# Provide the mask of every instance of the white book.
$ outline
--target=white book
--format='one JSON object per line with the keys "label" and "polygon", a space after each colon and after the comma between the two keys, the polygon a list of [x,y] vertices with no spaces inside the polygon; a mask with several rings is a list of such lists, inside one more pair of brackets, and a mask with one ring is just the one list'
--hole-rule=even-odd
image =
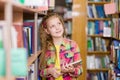
{"label": "white book", "polygon": [[94,18],[97,18],[97,12],[95,6],[95,4],[92,4],[92,7]]}
{"label": "white book", "polygon": [[69,65],[73,65],[74,66],[82,64],[82,60],[80,60],[67,64]]}
{"label": "white book", "polygon": [[15,28],[16,27],[11,27],[11,31],[12,41],[12,46],[13,48],[17,48],[17,36],[18,34]]}

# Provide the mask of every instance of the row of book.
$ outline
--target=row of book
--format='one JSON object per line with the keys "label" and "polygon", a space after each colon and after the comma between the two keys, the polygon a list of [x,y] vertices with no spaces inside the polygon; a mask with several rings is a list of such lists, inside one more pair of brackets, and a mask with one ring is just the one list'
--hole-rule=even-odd
{"label": "row of book", "polygon": [[[34,23],[33,19],[32,21],[30,20],[28,20],[23,22],[23,26],[21,23],[13,23],[13,26],[11,28],[11,42],[12,40],[11,49],[10,55],[11,57],[11,71],[12,75],[19,77],[19,78],[16,79],[20,80],[18,79],[26,80],[26,77],[29,72],[27,70],[27,61],[28,57],[32,55],[34,53],[35,37],[34,39],[35,35],[34,37],[35,29]],[[7,54],[5,50],[6,46],[7,46],[6,43],[7,39],[6,41],[6,33],[9,33],[5,30],[7,29],[5,21],[0,21],[0,66],[1,64],[0,71],[0,76],[5,76],[6,74],[6,54]],[[40,40],[37,40],[38,42],[37,47],[39,51],[40,49]],[[38,27],[37,28],[41,27],[39,25],[41,21],[41,18],[40,18],[37,23],[38,23]],[[38,28],[37,30],[39,30]],[[32,80],[34,80],[33,78]],[[39,34],[38,35],[39,37]]]}
{"label": "row of book", "polygon": [[120,26],[119,28],[120,23],[120,19],[116,18],[112,18],[111,24],[110,28],[111,26],[111,35],[112,37],[120,39]]}
{"label": "row of book", "polygon": [[114,0],[115,5],[115,9],[117,13],[118,12],[120,11],[120,0]]}
{"label": "row of book", "polygon": [[[94,34],[99,35],[108,35],[106,34],[105,34],[105,30],[107,27],[108,29],[110,25],[109,21],[96,20],[94,21],[88,21],[88,30],[87,34],[90,35],[96,35]],[[110,33],[109,35],[111,35]]]}
{"label": "row of book", "polygon": [[113,67],[113,72],[115,73],[112,73],[116,76],[113,76],[114,80],[120,80],[120,41],[118,40],[113,40],[111,44],[111,59]]}
{"label": "row of book", "polygon": [[87,40],[87,48],[89,52],[94,51],[99,51],[106,52],[107,51],[107,47],[106,42],[103,38],[99,37],[91,38],[93,37],[88,37]]}
{"label": "row of book", "polygon": [[37,9],[39,11],[44,11],[50,9],[54,9],[55,7],[55,0],[14,0],[15,3],[21,4],[31,8]]}
{"label": "row of book", "polygon": [[105,14],[103,5],[99,5],[91,4],[93,5],[88,5],[87,8],[88,18],[105,18],[107,16]]}
{"label": "row of book", "polygon": [[67,21],[66,23],[65,21],[65,28],[67,35],[71,35],[72,33],[72,22],[71,21]]}
{"label": "row of book", "polygon": [[[16,48],[22,48],[22,47],[26,48],[28,55],[27,53],[28,57],[32,55],[33,54],[35,49],[34,48],[35,38],[34,33],[35,35],[35,25],[34,27],[35,23],[34,25],[34,20],[27,20],[23,22],[23,25],[15,23],[14,22],[12,29],[13,27],[12,32],[12,46]],[[38,36],[38,40],[37,40],[39,44],[37,44],[37,47],[39,51],[40,49],[40,41]],[[38,22],[38,27],[37,28],[39,28],[39,25],[41,21],[41,19],[39,19]],[[37,33],[39,37],[38,31],[37,32]],[[38,30],[40,29],[36,29]]]}
{"label": "row of book", "polygon": [[95,73],[88,73],[87,76],[87,80],[109,80],[108,77],[108,73],[106,72],[99,72]]}
{"label": "row of book", "polygon": [[98,69],[109,68],[110,59],[109,58],[107,55],[103,56],[100,56],[91,55],[87,56],[87,69]]}
{"label": "row of book", "polygon": [[72,3],[74,1],[72,0],[65,0],[66,3]]}
{"label": "row of book", "polygon": [[120,23],[120,19],[115,18],[111,18],[113,19],[108,21],[98,20],[92,21],[88,21],[88,30],[87,34],[90,35],[101,35],[107,37],[112,37],[120,39],[120,29],[119,25]]}

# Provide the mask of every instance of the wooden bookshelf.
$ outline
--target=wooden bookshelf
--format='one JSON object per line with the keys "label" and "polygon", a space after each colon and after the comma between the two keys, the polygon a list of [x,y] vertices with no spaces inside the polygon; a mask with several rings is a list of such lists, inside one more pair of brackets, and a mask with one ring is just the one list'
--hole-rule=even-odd
{"label": "wooden bookshelf", "polygon": [[41,52],[42,51],[37,51],[37,29],[38,31],[37,26],[37,22],[38,16],[42,15],[42,16],[47,14],[47,11],[40,11],[35,9],[29,8],[23,5],[16,3],[11,0],[0,0],[0,20],[5,21],[6,23],[6,27],[5,25],[6,29],[5,34],[8,36],[4,38],[6,39],[4,40],[6,45],[5,47],[6,53],[6,75],[4,77],[0,77],[0,80],[15,80],[15,77],[19,77],[17,76],[13,76],[11,73],[11,68],[10,53],[12,46],[11,30],[11,26],[13,26],[13,23],[21,23],[19,24],[23,25],[24,17],[26,18],[25,15],[30,16],[28,17],[32,17],[32,18],[35,22],[34,31],[35,29],[34,33],[34,37],[35,39],[33,45],[34,43],[34,54],[32,56],[28,57],[28,61],[27,59],[28,63],[27,62],[28,69],[32,63],[35,63],[35,68],[36,68],[34,72],[35,72],[35,76],[34,80],[37,80],[38,75],[37,72],[38,72],[37,70],[38,62],[37,64],[37,59]]}
{"label": "wooden bookshelf", "polygon": [[67,18],[69,19],[64,19],[65,22],[70,21],[72,21],[72,18]]}
{"label": "wooden bookshelf", "polygon": [[105,52],[101,51],[93,51],[86,53],[89,55],[94,55],[92,54],[97,55],[110,55],[110,51]]}
{"label": "wooden bookshelf", "polygon": [[106,72],[110,70],[111,69],[105,68],[107,69],[103,68],[105,69],[87,69],[88,72],[102,72],[100,71],[105,72]]}
{"label": "wooden bookshelf", "polygon": [[92,4],[101,5],[111,3],[109,2],[98,2],[88,1],[88,4]]}
{"label": "wooden bookshelf", "polygon": [[28,58],[28,65],[27,63],[28,67],[37,59],[41,52],[42,51],[38,51],[38,52],[33,54],[32,56]]}
{"label": "wooden bookshelf", "polygon": [[[93,45],[92,45],[94,47],[93,51],[87,51],[88,62],[87,63],[88,63],[92,56],[92,59],[94,58],[94,59],[97,59],[98,58],[98,60],[100,60],[100,64],[102,64],[102,62],[106,62],[104,61],[106,59],[106,61],[110,62],[110,55],[111,55],[111,51],[110,51],[110,43],[112,39],[112,37],[107,37],[103,35],[103,33],[100,34],[95,32],[95,31],[94,34],[91,35],[89,33],[87,33],[87,37],[88,37],[89,41],[91,40],[91,42],[93,42]],[[93,16],[91,16],[92,14],[91,13],[87,13],[91,15],[88,15],[87,22],[92,22],[94,25],[96,25],[96,26],[92,26],[93,28],[91,28],[92,29],[94,28],[94,31],[96,30],[96,27],[99,27],[100,28],[103,27],[104,25],[101,26],[101,25],[97,25],[97,23],[99,23],[100,20],[102,23],[105,23],[105,21],[111,21],[111,18],[105,15],[104,11],[103,11],[104,9],[103,8],[104,8],[104,4],[107,4],[111,2],[108,2],[107,1],[105,2],[105,1],[95,2],[95,1],[88,1],[88,3],[87,6],[89,6],[89,8],[88,9],[90,10],[91,7],[91,10],[92,10],[91,12],[93,11]],[[94,72],[97,73],[101,72],[104,73],[104,72],[107,72],[108,74],[109,75],[109,70],[111,69],[107,68],[107,66],[106,66],[107,64],[109,64],[109,63],[104,63],[105,65],[102,69],[87,69],[87,72],[88,74],[94,74]],[[99,6],[100,5],[101,9],[103,9],[103,10],[100,11],[103,11],[103,15],[99,15],[100,13],[99,12],[97,13],[97,11],[99,11],[99,8],[97,7],[97,9],[96,9],[96,6]],[[89,66],[90,64],[87,65],[88,67],[89,68],[90,66]],[[89,18],[89,17],[93,17],[93,18]],[[105,48],[105,52],[103,48]],[[88,48],[88,50],[91,48]],[[98,48],[101,48],[101,49],[98,49]],[[90,44],[88,43],[88,45]],[[103,49],[102,51],[101,49]],[[96,65],[96,63],[94,63]],[[104,67],[106,67],[105,69]],[[109,76],[107,76],[109,78]],[[95,22],[98,21],[98,22]],[[90,25],[87,25],[90,26]],[[103,46],[105,46],[103,47]],[[101,61],[102,60],[102,62]],[[98,76],[96,75],[98,77]],[[89,5],[90,5],[90,6]],[[92,7],[91,6],[92,6]],[[94,16],[94,17],[93,16]],[[101,16],[102,16],[102,17]],[[97,17],[97,18],[96,17]],[[89,23],[90,24],[90,23]],[[88,27],[87,27],[88,28]],[[103,29],[104,30],[104,29]],[[98,44],[97,44],[98,43]],[[102,43],[102,44],[101,43]],[[104,43],[104,44],[103,44]],[[96,48],[97,47],[97,48]],[[102,47],[102,48],[101,47]],[[106,48],[105,47],[106,47]],[[98,51],[97,51],[98,50]],[[109,58],[109,59],[108,58]],[[99,61],[98,61],[99,62]],[[91,64],[92,65],[92,64]],[[98,65],[98,64],[97,64]]]}
{"label": "wooden bookshelf", "polygon": [[88,18],[89,21],[101,20],[110,20],[110,18]]}

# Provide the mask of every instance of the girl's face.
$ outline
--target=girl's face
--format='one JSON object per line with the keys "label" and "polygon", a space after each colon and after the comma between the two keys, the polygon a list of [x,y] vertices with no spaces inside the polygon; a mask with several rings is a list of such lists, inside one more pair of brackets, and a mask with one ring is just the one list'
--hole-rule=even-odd
{"label": "girl's face", "polygon": [[63,25],[59,19],[60,18],[58,18],[54,16],[50,18],[46,21],[47,23],[47,29],[45,31],[49,34],[54,38],[58,38],[63,37],[63,33],[64,29],[63,30]]}

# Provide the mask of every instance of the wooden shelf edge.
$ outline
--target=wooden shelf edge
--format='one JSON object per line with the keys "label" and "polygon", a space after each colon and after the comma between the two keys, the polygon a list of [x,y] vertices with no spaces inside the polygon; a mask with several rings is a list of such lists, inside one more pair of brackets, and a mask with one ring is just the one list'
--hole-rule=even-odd
{"label": "wooden shelf edge", "polygon": [[100,1],[100,2],[88,1],[88,4],[99,4],[103,5],[101,4],[107,4],[111,2]]}
{"label": "wooden shelf edge", "polygon": [[105,71],[109,71],[111,69],[106,68],[104,69],[87,69],[88,72],[94,72]]}
{"label": "wooden shelf edge", "polygon": [[65,18],[64,20],[65,22],[70,21],[72,21],[72,18]]}
{"label": "wooden shelf edge", "polygon": [[33,55],[28,58],[28,62],[27,66],[29,67],[37,58],[41,53],[41,51],[37,51],[39,52],[33,54]]}
{"label": "wooden shelf edge", "polygon": [[[12,2],[13,8],[14,6],[14,11],[21,11],[25,12],[23,11],[27,12],[31,12],[35,13],[36,11],[35,10],[31,8],[27,8],[27,7],[21,4],[14,2]],[[18,8],[19,8],[19,9],[18,10]]]}
{"label": "wooden shelf edge", "polygon": [[88,54],[102,54],[100,55],[104,54],[102,55],[109,54],[110,54],[110,51],[102,52],[104,51],[90,51],[92,52],[88,52]]}
{"label": "wooden shelf edge", "polygon": [[89,21],[101,20],[110,20],[110,18],[88,18]]}
{"label": "wooden shelf edge", "polygon": [[[44,15],[46,15],[45,11],[41,11],[37,9],[30,8],[24,5],[14,2],[12,2],[12,4],[14,8],[13,10],[16,11],[20,11],[24,12],[29,13],[29,12],[36,13]],[[18,10],[18,8],[19,8],[19,9]]]}
{"label": "wooden shelf edge", "polygon": [[0,80],[5,80],[6,77],[0,77]]}

